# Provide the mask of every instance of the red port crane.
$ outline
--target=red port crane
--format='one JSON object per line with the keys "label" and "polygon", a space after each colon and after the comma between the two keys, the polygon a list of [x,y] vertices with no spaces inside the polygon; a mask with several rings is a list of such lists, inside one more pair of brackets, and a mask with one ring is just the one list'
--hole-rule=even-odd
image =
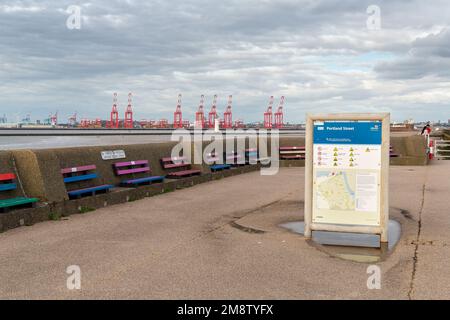
{"label": "red port crane", "polygon": [[181,105],[181,100],[182,96],[180,93],[178,96],[178,100],[176,110],[174,113],[174,119],[173,128],[182,128],[183,126],[182,116]]}
{"label": "red port crane", "polygon": [[208,126],[210,128],[214,128],[215,126],[215,120],[217,117],[217,106],[216,108],[217,100],[217,95],[214,95],[213,101],[212,105],[211,110],[209,113]]}
{"label": "red port crane", "polygon": [[204,95],[201,95],[201,97],[199,107],[197,112],[196,113],[195,124],[195,128],[197,128],[201,129],[205,127],[205,123],[204,106]]}
{"label": "red port crane", "polygon": [[129,93],[128,96],[128,105],[125,112],[124,127],[124,128],[131,129],[134,127],[133,120],[132,101],[132,93]]}
{"label": "red port crane", "polygon": [[227,129],[232,128],[232,95],[229,95],[228,100],[228,104],[225,112],[224,113],[224,117],[223,128]]}
{"label": "red port crane", "polygon": [[275,114],[275,128],[279,129],[283,128],[283,124],[284,118],[283,109],[285,97],[283,95],[280,100],[277,112]]}
{"label": "red port crane", "polygon": [[113,103],[112,110],[110,114],[110,121],[108,126],[111,128],[115,128],[115,129],[119,128],[119,118],[117,106],[117,93],[114,93],[113,96]]}
{"label": "red port crane", "polygon": [[264,112],[264,128],[269,129],[273,128],[272,127],[272,119],[273,115],[272,110],[274,99],[274,98],[272,95],[270,98],[268,107],[266,112]]}
{"label": "red port crane", "polygon": [[57,119],[58,117],[58,111],[55,111],[57,112],[53,115],[50,115],[50,123],[52,126],[56,126],[58,123]]}

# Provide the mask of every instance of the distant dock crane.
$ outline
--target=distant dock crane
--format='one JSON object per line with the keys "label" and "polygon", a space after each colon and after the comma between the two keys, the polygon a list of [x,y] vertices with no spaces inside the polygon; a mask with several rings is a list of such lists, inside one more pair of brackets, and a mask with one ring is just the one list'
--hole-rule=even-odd
{"label": "distant dock crane", "polygon": [[276,129],[280,129],[283,128],[284,124],[283,125],[284,117],[283,110],[285,98],[283,95],[280,100],[277,112],[275,114],[275,127]]}
{"label": "distant dock crane", "polygon": [[270,95],[269,104],[266,112],[264,112],[264,128],[269,129],[271,129],[273,124],[272,121],[273,114],[272,109],[273,107],[274,97]]}
{"label": "distant dock crane", "polygon": [[53,126],[57,126],[58,122],[58,112],[57,110],[55,114],[51,114],[50,117],[50,124]]}
{"label": "distant dock crane", "polygon": [[128,105],[125,112],[124,127],[124,128],[131,129],[134,127],[133,120],[132,101],[132,93],[129,93],[128,96]]}
{"label": "distant dock crane", "polygon": [[200,102],[198,109],[198,110],[196,113],[195,124],[195,128],[202,129],[205,127],[205,123],[204,106],[204,95],[201,95]]}
{"label": "distant dock crane", "polygon": [[232,95],[229,95],[228,100],[228,102],[226,110],[224,113],[223,128],[227,129],[232,128],[233,124],[232,123]]}
{"label": "distant dock crane", "polygon": [[215,121],[217,117],[217,95],[214,95],[214,96],[211,109],[208,115],[208,127],[210,128],[214,128],[215,126]]}
{"label": "distant dock crane", "polygon": [[182,96],[180,93],[178,96],[178,100],[176,110],[174,113],[174,117],[173,128],[182,128],[183,126],[182,114],[181,107],[181,100]]}
{"label": "distant dock crane", "polygon": [[113,96],[113,102],[112,109],[110,115],[110,120],[107,126],[107,127],[117,129],[119,128],[119,118],[117,106],[117,93],[114,93]]}

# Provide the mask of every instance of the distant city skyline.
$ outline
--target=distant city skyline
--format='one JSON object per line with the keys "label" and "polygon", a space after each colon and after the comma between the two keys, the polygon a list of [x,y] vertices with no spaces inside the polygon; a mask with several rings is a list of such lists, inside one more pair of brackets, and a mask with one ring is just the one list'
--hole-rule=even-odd
{"label": "distant city skyline", "polygon": [[209,111],[213,95],[218,94],[218,114],[223,115],[228,95],[233,94],[233,120],[243,119],[245,123],[261,121],[271,95],[275,97],[275,109],[281,95],[285,96],[285,122],[302,123],[307,112],[390,112],[392,120],[399,122],[412,118],[417,122],[431,120],[447,123],[450,115],[450,4],[446,1],[388,1],[284,0],[233,0],[217,2],[202,0],[152,1],[122,0],[66,1],[4,0],[0,5],[0,118],[5,113],[9,121],[21,121],[29,112],[32,120],[43,119],[58,111],[62,123],[76,111],[79,118],[108,119],[114,91],[118,93],[119,112],[122,119],[127,103],[128,92],[132,92],[135,120],[165,118],[172,122],[178,94],[182,94],[183,117],[193,122],[201,94],[205,95],[205,112]]}

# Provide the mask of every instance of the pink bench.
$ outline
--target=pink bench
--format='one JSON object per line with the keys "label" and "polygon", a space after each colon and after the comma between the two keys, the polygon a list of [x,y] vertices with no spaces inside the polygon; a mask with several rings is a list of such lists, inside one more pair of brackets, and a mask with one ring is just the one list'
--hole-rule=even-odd
{"label": "pink bench", "polygon": [[172,158],[170,157],[166,157],[161,159],[161,164],[164,170],[182,169],[180,170],[172,171],[167,173],[166,177],[169,178],[176,178],[174,179],[188,177],[201,174],[201,171],[196,169],[191,169],[191,164],[186,161],[186,157],[176,157]]}

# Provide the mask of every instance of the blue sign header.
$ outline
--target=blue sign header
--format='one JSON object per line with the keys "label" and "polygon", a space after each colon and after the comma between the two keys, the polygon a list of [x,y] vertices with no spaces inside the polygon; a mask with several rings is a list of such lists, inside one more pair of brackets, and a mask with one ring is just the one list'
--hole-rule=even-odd
{"label": "blue sign header", "polygon": [[382,125],[381,121],[314,121],[313,142],[315,144],[354,144],[381,145],[382,141]]}

